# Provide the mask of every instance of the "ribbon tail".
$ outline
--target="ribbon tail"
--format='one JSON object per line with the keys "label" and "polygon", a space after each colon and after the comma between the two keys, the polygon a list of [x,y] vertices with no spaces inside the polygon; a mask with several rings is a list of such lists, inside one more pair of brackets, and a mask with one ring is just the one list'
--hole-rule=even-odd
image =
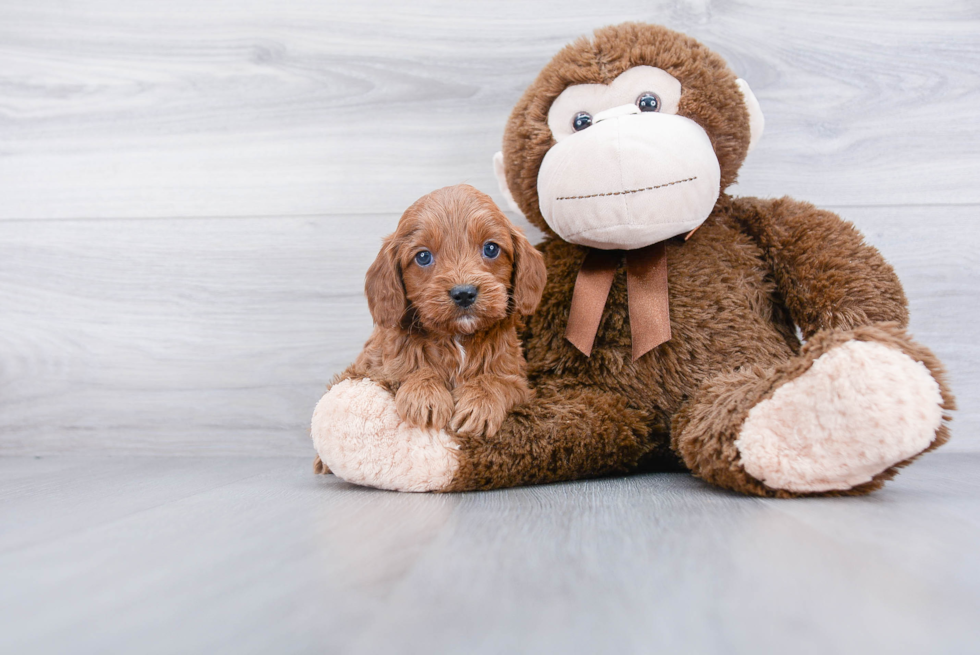
{"label": "ribbon tail", "polygon": [[609,251],[590,249],[576,278],[565,335],[566,339],[586,356],[590,356],[606,302],[622,255],[621,251]]}
{"label": "ribbon tail", "polygon": [[627,252],[627,285],[633,361],[671,338],[668,291],[666,248],[665,241],[647,247]]}

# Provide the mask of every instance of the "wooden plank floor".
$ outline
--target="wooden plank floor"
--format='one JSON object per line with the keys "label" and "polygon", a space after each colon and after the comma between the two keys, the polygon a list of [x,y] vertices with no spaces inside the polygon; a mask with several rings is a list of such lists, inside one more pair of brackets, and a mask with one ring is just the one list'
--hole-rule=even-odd
{"label": "wooden plank floor", "polygon": [[889,488],[868,498],[777,501],[734,496],[682,474],[645,475],[476,494],[416,495],[368,490],[310,474],[308,458],[0,458],[0,653],[594,653],[975,653],[980,637],[980,484],[976,476],[980,455],[935,453],[902,474]]}

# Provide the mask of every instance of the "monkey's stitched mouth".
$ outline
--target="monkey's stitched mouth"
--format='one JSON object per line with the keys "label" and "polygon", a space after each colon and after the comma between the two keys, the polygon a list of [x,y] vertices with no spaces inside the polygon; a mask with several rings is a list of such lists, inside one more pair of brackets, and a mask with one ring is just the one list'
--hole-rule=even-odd
{"label": "monkey's stitched mouth", "polygon": [[697,176],[662,184],[629,190],[620,191],[577,196],[557,197],[556,200],[566,200],[585,199],[599,197],[625,195],[637,193],[645,191],[653,190],[696,180]]}

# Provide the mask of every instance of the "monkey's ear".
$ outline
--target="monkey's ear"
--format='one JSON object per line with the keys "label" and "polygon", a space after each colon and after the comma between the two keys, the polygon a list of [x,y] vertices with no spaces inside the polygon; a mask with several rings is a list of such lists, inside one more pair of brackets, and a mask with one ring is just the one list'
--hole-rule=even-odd
{"label": "monkey's ear", "polygon": [[511,211],[522,214],[507,184],[503,156],[502,152],[498,151],[493,158],[494,172],[498,182],[499,189],[507,204],[507,208]]}
{"label": "monkey's ear", "polygon": [[541,300],[547,278],[547,271],[542,254],[530,244],[528,240],[518,228],[512,228],[512,238],[514,245],[514,255],[512,281],[512,294],[514,310],[524,315],[529,315],[533,314]]}
{"label": "monkey's ear", "polygon": [[736,82],[742,93],[747,111],[749,115],[750,135],[749,151],[751,151],[761,137],[764,130],[765,120],[758,101],[748,84],[744,79],[737,79]]}
{"label": "monkey's ear", "polygon": [[379,254],[368,270],[365,281],[365,292],[374,322],[380,326],[393,328],[399,325],[407,308],[407,302],[399,264],[397,260],[397,249],[394,242],[394,234],[386,238]]}

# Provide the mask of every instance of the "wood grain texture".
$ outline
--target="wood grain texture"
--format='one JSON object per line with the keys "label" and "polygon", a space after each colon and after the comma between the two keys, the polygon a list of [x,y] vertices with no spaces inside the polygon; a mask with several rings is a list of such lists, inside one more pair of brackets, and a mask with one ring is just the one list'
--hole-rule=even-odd
{"label": "wood grain texture", "polygon": [[980,638],[980,506],[976,454],[930,454],[873,497],[784,501],[738,497],[681,474],[649,475],[463,495],[397,494],[347,486],[332,476],[310,476],[308,458],[0,458],[0,526],[16,528],[0,532],[0,651],[7,653],[453,653],[900,653],[970,653]]}
{"label": "wood grain texture", "polygon": [[[363,294],[363,274],[376,254],[383,234],[392,231],[398,217],[345,217],[231,220],[141,221],[1,222],[0,303],[6,308],[0,320],[0,405],[4,448],[7,452],[120,451],[268,454],[310,452],[308,421],[327,381],[351,361],[370,333],[371,321]],[[44,437],[57,424],[60,437]]]}
{"label": "wood grain texture", "polygon": [[602,25],[630,19],[664,23],[698,37],[719,51],[753,87],[767,116],[766,136],[744,165],[737,193],[808,199],[854,220],[896,265],[912,299],[913,331],[948,363],[961,407],[949,449],[980,449],[980,358],[973,334],[980,315],[977,278],[980,146],[980,8],[965,2],[915,3],[763,2],[501,2],[480,4],[430,0],[405,4],[382,0],[353,3],[282,0],[188,2],[41,0],[0,5],[0,454],[101,453],[255,455],[308,453],[309,414],[326,381],[357,354],[371,323],[361,293],[363,273],[403,208],[438,186],[467,181],[499,198],[489,165],[511,106],[542,65],[565,43]]}
{"label": "wood grain texture", "polygon": [[351,3],[300,0],[133,2],[106,0],[70,3],[41,0],[0,6],[0,218],[247,216],[400,212],[417,197],[437,187],[466,180],[482,189],[495,190],[490,164],[511,107],[542,65],[564,44],[602,25],[628,20],[658,22],[691,34],[718,50],[753,87],[767,116],[767,134],[742,173],[743,192],[748,195],[789,194],[824,204],[979,203],[980,154],[976,146],[980,123],[980,8],[969,2],[869,2],[767,2],[583,1],[464,3],[440,0],[403,4],[386,0]]}

